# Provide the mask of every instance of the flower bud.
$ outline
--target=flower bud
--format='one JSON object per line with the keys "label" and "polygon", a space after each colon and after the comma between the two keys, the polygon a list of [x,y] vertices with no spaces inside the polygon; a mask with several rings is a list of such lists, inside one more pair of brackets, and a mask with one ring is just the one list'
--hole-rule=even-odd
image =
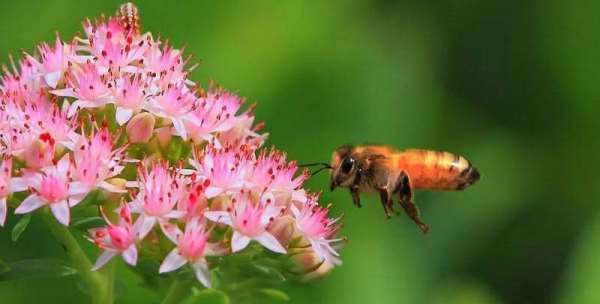
{"label": "flower bud", "polygon": [[155,119],[153,115],[149,113],[145,112],[136,115],[131,119],[127,125],[126,129],[129,139],[131,143],[144,143],[148,142],[154,131]]}
{"label": "flower bud", "polygon": [[285,247],[289,247],[288,246],[294,235],[295,230],[294,229],[294,219],[288,215],[284,215],[286,216],[281,216],[274,219],[270,226],[268,230],[279,242],[279,243]]}
{"label": "flower bud", "polygon": [[34,169],[38,169],[51,164],[53,159],[54,153],[54,148],[53,144],[36,138],[32,142],[25,150],[23,154],[24,159],[28,168]]}
{"label": "flower bud", "polygon": [[161,127],[163,128],[158,128],[156,131],[156,136],[158,140],[160,146],[164,148],[168,145],[171,139],[172,135],[172,131],[170,127]]}
{"label": "flower bud", "polygon": [[330,272],[333,268],[332,264],[318,258],[315,252],[311,249],[300,249],[302,250],[292,255],[292,260],[294,261],[300,272],[304,273],[303,280],[308,281],[315,280],[321,278]]}

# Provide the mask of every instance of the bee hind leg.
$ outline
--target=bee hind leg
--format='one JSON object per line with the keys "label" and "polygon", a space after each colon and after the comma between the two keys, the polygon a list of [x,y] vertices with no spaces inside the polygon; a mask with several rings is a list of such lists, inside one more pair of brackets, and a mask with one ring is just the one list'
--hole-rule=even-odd
{"label": "bee hind leg", "polygon": [[413,196],[409,177],[405,172],[401,172],[396,185],[394,193],[397,193],[399,196],[399,202],[402,207],[409,217],[413,220],[423,233],[428,233],[429,228],[426,224],[422,222],[420,215],[420,211],[413,201]]}

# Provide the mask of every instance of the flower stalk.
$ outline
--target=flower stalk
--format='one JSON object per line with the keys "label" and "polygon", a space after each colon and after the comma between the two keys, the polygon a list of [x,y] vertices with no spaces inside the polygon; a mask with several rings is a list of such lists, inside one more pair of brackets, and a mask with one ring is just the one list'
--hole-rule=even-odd
{"label": "flower stalk", "polygon": [[190,294],[191,289],[193,285],[193,281],[189,280],[185,280],[185,281],[174,278],[165,297],[161,303],[164,304],[177,304],[181,302],[184,298]]}
{"label": "flower stalk", "polygon": [[[42,217],[45,223],[48,227],[51,233],[55,238],[63,247],[72,267],[75,268],[88,289],[93,303],[99,304],[108,303],[112,303],[112,282],[108,282],[107,278],[100,273],[92,271],[92,264],[80,246],[75,238],[67,228],[56,221],[46,208]],[[110,294],[106,293],[108,290]]]}

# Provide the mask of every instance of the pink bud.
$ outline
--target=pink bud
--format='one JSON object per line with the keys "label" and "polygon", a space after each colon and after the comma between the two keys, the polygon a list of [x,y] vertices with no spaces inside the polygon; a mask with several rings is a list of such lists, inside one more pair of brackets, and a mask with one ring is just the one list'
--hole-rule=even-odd
{"label": "pink bud", "polygon": [[295,234],[294,223],[294,219],[288,215],[275,218],[268,229],[268,230],[283,246],[287,247],[293,238]]}
{"label": "pink bud", "polygon": [[54,148],[53,144],[36,138],[32,142],[25,150],[23,154],[23,157],[28,167],[34,169],[38,169],[46,166],[52,164],[54,153]]}
{"label": "pink bud", "polygon": [[145,112],[136,115],[131,119],[127,125],[126,130],[131,143],[144,143],[148,142],[154,131],[155,119],[153,115],[149,113]]}
{"label": "pink bud", "polygon": [[166,147],[169,143],[171,139],[172,135],[172,132],[170,127],[163,127],[156,130],[157,132],[157,136],[156,134],[159,143],[161,147]]}
{"label": "pink bud", "polygon": [[332,270],[333,266],[332,264],[318,258],[314,251],[310,250],[302,250],[293,254],[292,258],[296,265],[298,271],[303,273],[303,281],[310,281],[322,278],[326,275]]}

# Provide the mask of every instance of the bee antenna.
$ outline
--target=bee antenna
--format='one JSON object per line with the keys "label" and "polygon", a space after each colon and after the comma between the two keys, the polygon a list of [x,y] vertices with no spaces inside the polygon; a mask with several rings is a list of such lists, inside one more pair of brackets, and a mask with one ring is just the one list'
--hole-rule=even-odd
{"label": "bee antenna", "polygon": [[313,172],[310,173],[311,176],[314,176],[322,171],[326,169],[332,169],[329,165],[326,167],[322,167]]}
{"label": "bee antenna", "polygon": [[298,167],[309,167],[318,166],[322,166],[323,168],[332,169],[332,168],[329,164],[321,162],[316,162],[318,163],[310,163],[302,164],[298,164]]}

